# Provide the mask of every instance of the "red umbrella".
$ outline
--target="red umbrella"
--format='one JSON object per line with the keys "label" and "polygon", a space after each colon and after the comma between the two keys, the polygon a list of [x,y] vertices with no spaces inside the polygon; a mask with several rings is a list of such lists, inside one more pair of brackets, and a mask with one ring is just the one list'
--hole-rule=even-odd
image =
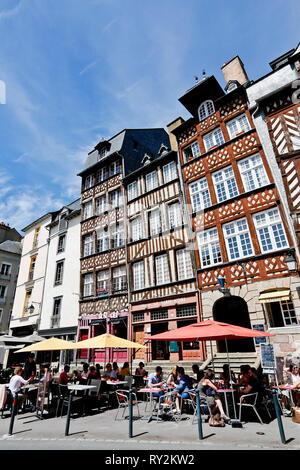
{"label": "red umbrella", "polygon": [[229,340],[256,337],[274,336],[275,335],[265,332],[216,321],[208,320],[199,323],[195,323],[190,325],[162,333],[149,337],[150,340],[171,341],[194,341]]}

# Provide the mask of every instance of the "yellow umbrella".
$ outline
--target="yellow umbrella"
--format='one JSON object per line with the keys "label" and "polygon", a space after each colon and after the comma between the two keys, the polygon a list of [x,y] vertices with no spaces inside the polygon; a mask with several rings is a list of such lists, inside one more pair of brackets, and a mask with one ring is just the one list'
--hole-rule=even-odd
{"label": "yellow umbrella", "polygon": [[25,347],[19,350],[15,351],[15,353],[25,352],[36,351],[43,351],[64,350],[68,350],[75,349],[74,346],[76,344],[68,341],[53,337],[50,338],[33,344],[32,344]]}
{"label": "yellow umbrella", "polygon": [[142,348],[147,348],[147,346],[127,340],[107,333],[78,342],[73,344],[74,349],[105,348],[133,348],[137,349]]}

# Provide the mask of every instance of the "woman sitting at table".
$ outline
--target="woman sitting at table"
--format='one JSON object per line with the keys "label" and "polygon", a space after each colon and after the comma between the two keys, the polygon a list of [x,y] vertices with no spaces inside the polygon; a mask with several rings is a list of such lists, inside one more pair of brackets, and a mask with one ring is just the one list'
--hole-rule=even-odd
{"label": "woman sitting at table", "polygon": [[111,363],[107,363],[106,366],[106,370],[103,374],[102,379],[108,380],[107,379],[117,380],[117,376],[115,372],[112,368],[112,367]]}
{"label": "woman sitting at table", "polygon": [[[232,383],[236,383],[237,381],[237,380],[233,371],[231,370],[230,369],[231,374],[230,374],[229,373],[229,364],[224,364],[222,368],[223,368],[223,372],[220,375],[221,382],[222,380],[223,382],[225,390],[226,388],[230,388],[231,384]],[[230,376],[231,375],[231,379],[230,381]]]}
{"label": "woman sitting at table", "polygon": [[[98,378],[97,371],[95,366],[91,366],[89,367],[88,376],[88,380],[94,379],[95,381]],[[100,377],[101,379],[101,374]]]}
{"label": "woman sitting at table", "polygon": [[123,377],[131,375],[130,373],[129,364],[130,363],[126,362],[123,365],[123,366],[120,371],[120,375]]}
{"label": "woman sitting at table", "polygon": [[230,421],[230,418],[226,416],[223,407],[220,397],[217,393],[217,388],[213,382],[215,375],[212,370],[207,370],[204,375],[203,379],[201,379],[198,385],[200,401],[200,405],[207,405],[211,410],[212,414],[220,413],[222,419],[226,422]]}
{"label": "woman sitting at table", "polygon": [[173,367],[171,372],[168,377],[167,381],[167,385],[171,386],[169,385],[175,386],[179,383],[178,372],[178,366],[174,367]]}
{"label": "woman sitting at table", "polygon": [[118,366],[117,362],[113,362],[112,368],[115,373],[117,376],[120,375],[120,370]]}
{"label": "woman sitting at table", "polygon": [[144,367],[144,363],[142,362],[140,362],[138,368],[136,368],[135,375],[142,376],[143,376],[143,377],[148,375],[148,374]]}
{"label": "woman sitting at table", "polygon": [[87,384],[89,369],[89,365],[88,363],[84,363],[83,365],[83,369],[81,373],[81,384]]}

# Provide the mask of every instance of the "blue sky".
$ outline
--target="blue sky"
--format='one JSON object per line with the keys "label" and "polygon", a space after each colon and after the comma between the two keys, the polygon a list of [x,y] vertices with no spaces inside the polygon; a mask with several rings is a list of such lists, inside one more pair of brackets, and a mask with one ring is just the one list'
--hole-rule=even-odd
{"label": "blue sky", "polygon": [[252,0],[251,2],[212,0],[0,0],[0,79],[6,83],[6,105],[0,105],[0,219],[19,230],[46,212],[55,210],[79,197],[81,179],[76,176],[83,166],[87,154],[102,137],[108,138],[124,128],[163,127],[178,116],[189,117],[178,101],[179,97],[195,83],[194,75],[201,76],[203,68],[209,76],[213,74],[225,86],[220,68],[222,64],[236,55],[240,55],[250,78],[254,80],[270,71],[269,62],[297,45],[300,40],[299,28],[300,0]]}

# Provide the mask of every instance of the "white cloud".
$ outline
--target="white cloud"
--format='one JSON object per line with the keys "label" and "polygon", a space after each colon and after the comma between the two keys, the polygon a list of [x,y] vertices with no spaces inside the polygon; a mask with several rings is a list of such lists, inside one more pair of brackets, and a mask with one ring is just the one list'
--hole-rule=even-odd
{"label": "white cloud", "polygon": [[23,0],[19,0],[21,1],[13,8],[9,10],[4,10],[0,11],[0,20],[10,18],[18,14],[20,11],[24,3],[24,1]]}

